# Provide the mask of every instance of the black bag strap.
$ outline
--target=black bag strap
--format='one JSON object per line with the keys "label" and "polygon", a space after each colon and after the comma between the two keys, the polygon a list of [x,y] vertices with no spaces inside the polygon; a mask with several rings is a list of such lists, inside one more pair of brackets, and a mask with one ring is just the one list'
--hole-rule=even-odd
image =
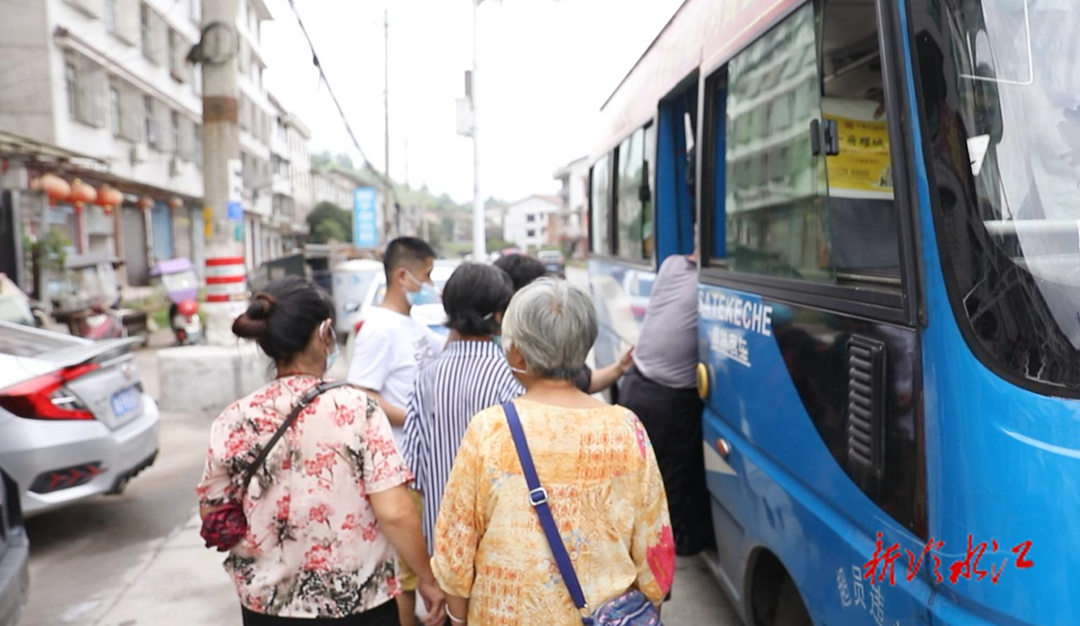
{"label": "black bag strap", "polygon": [[245,473],[243,483],[245,492],[255,474],[263,464],[274,447],[303,410],[318,396],[330,390],[348,385],[347,381],[322,381],[304,394],[261,452]]}

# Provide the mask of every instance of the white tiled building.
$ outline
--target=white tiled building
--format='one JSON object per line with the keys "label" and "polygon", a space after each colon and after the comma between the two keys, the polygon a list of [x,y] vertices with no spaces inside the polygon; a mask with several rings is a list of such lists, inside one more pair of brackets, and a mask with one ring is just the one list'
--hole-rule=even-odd
{"label": "white tiled building", "polygon": [[297,249],[308,230],[306,219],[312,207],[313,197],[312,192],[310,160],[307,143],[311,133],[295,115],[289,113],[274,96],[270,94],[269,101],[274,108],[273,127],[270,145],[271,159],[272,223],[280,230],[285,254]]}
{"label": "white tiled building", "polygon": [[250,271],[264,262],[280,256],[284,249],[280,225],[274,218],[273,206],[274,184],[271,153],[271,144],[276,114],[263,80],[266,68],[261,49],[261,23],[272,18],[263,0],[239,0],[237,29],[239,34],[238,66],[240,95],[238,103],[238,114],[240,129],[240,143],[244,188],[243,206],[245,217],[245,256]]}
{"label": "white tiled building", "polygon": [[[48,172],[71,182],[77,177],[99,190],[107,184],[124,192],[122,207],[106,208],[92,204],[78,207],[61,200],[47,210],[45,223],[36,215],[30,216],[32,234],[50,228],[71,241],[71,253],[110,254],[123,258],[129,283],[145,284],[149,269],[157,260],[185,256],[200,264],[204,256],[202,151],[201,136],[202,102],[200,68],[185,61],[201,30],[201,0],[22,0],[0,3],[0,132],[9,133],[0,145],[0,156],[9,162],[0,184],[30,197],[41,194],[29,191],[30,181]],[[238,57],[240,97],[238,108],[244,185],[245,253],[251,267],[285,252],[286,239],[296,243],[303,232],[292,220],[303,220],[312,203],[306,141],[310,134],[296,118],[272,104],[262,80],[266,69],[261,50],[261,23],[272,18],[263,0],[240,0],[236,27],[240,37]],[[86,158],[42,159],[34,157],[36,144]],[[288,120],[282,142],[271,149],[278,119]],[[274,178],[274,154],[289,163]],[[274,193],[294,201],[279,205],[275,212]]]}
{"label": "white tiled building", "polygon": [[555,172],[554,178],[561,182],[560,194],[564,208],[562,212],[552,217],[553,236],[561,244],[566,244],[572,256],[582,258],[587,254],[588,248],[587,234],[588,212],[589,164],[587,158],[582,157],[569,163]]}
{"label": "white tiled building", "polygon": [[294,225],[307,234],[307,218],[314,206],[314,192],[308,143],[311,136],[310,131],[296,115],[290,113],[286,116],[285,127],[289,152],[290,174],[293,194],[294,216]]}
{"label": "white tiled building", "polygon": [[559,213],[562,209],[562,201],[559,196],[539,195],[532,195],[511,205],[506,209],[503,225],[503,239],[527,251],[532,252],[551,244],[549,228],[550,215]]}
{"label": "white tiled building", "polygon": [[[37,0],[5,3],[0,21],[0,85],[6,86],[0,96],[0,130],[93,158],[46,163],[29,158],[15,159],[16,175],[5,177],[9,186],[25,189],[32,178],[51,171],[70,182],[77,176],[97,189],[106,184],[125,192],[123,206],[110,210],[91,204],[80,208],[60,201],[48,211],[48,227],[68,237],[75,253],[114,254],[125,259],[130,281],[145,282],[148,268],[157,259],[177,256],[202,257],[200,201],[203,193],[200,134],[201,114],[201,76],[184,59],[199,34],[200,0]],[[44,227],[35,221],[34,230]]]}

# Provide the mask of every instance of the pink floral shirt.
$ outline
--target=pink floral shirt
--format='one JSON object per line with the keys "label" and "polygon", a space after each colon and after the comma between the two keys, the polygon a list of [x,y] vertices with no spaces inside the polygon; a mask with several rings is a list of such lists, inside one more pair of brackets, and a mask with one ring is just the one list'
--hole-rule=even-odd
{"label": "pink floral shirt", "polygon": [[[247,536],[233,549],[223,565],[233,578],[243,606],[258,613],[298,618],[326,617],[338,618],[376,608],[399,593],[393,548],[379,529],[368,496],[412,480],[396,448],[387,418],[374,401],[356,387],[341,387],[318,396],[300,415],[252,480],[242,504],[250,526]],[[241,492],[243,474],[301,397],[319,381],[311,377],[294,376],[278,379],[228,407],[213,423],[206,467],[197,492],[202,507],[217,505]]]}

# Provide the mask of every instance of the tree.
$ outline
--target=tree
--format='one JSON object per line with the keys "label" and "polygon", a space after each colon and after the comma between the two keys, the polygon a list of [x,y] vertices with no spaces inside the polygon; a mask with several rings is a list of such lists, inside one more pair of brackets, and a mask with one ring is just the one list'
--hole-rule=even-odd
{"label": "tree", "polygon": [[336,158],[336,164],[340,167],[351,172],[355,171],[354,165],[352,159],[345,153],[339,153]]}
{"label": "tree", "polygon": [[500,252],[505,249],[516,247],[514,243],[506,241],[500,238],[493,239],[489,239],[486,243],[487,252]]}
{"label": "tree", "polygon": [[339,221],[331,220],[325,220],[316,225],[312,232],[312,241],[316,243],[325,243],[333,241],[346,242],[351,240],[351,234]]}
{"label": "tree", "polygon": [[330,165],[333,161],[333,158],[330,152],[325,150],[319,153],[312,154],[310,158],[312,168],[317,169],[323,169]]}
{"label": "tree", "polygon": [[308,216],[307,221],[310,230],[312,243],[326,243],[330,241],[351,242],[352,234],[352,213],[330,202],[320,202]]}

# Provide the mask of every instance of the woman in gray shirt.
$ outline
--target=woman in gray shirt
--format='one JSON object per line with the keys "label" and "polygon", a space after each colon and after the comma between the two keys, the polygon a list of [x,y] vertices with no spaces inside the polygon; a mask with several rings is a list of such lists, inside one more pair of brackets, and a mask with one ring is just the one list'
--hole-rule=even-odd
{"label": "woman in gray shirt", "polygon": [[696,391],[698,291],[697,263],[694,256],[673,255],[664,261],[655,280],[631,367],[620,384],[619,403],[634,412],[646,428],[653,445],[667,494],[677,555],[692,555],[712,546],[714,541],[704,467],[702,422],[703,404]]}

